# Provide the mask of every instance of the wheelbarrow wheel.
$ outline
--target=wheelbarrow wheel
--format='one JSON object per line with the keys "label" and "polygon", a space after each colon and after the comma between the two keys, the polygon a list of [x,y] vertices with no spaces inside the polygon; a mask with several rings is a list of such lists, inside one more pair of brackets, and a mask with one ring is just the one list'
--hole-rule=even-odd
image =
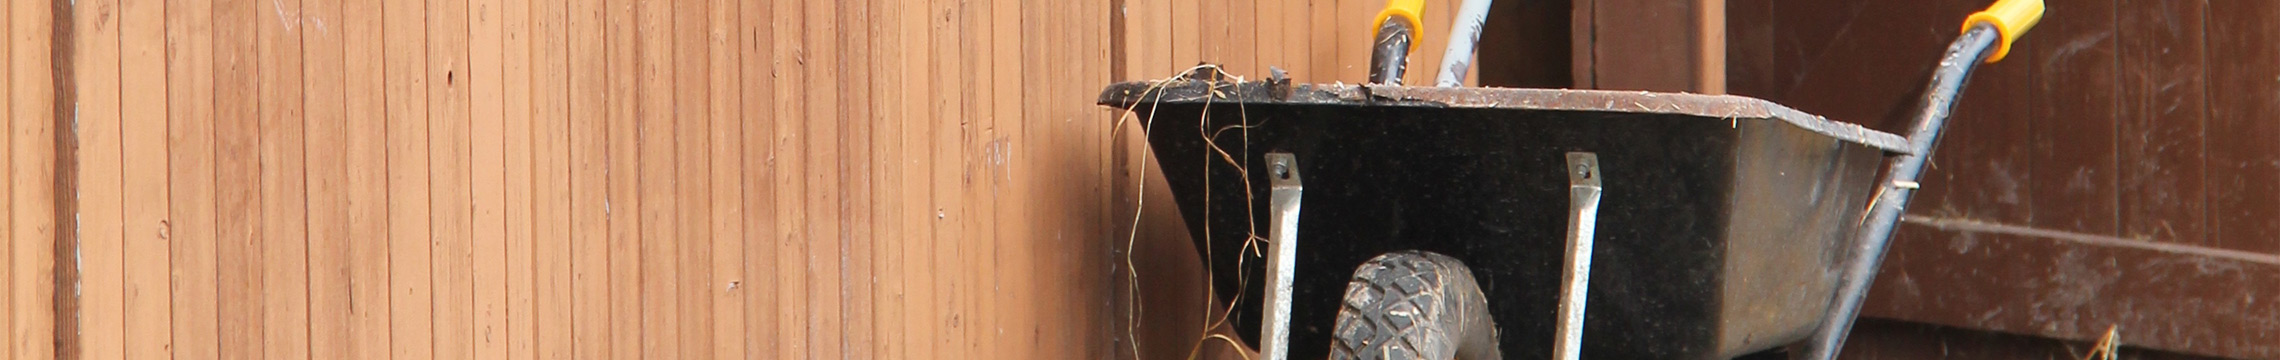
{"label": "wheelbarrow wheel", "polygon": [[1436,253],[1412,250],[1384,254],[1368,260],[1357,268],[1348,285],[1333,330],[1332,359],[1500,359],[1496,331],[1483,294],[1467,267],[1456,259]]}

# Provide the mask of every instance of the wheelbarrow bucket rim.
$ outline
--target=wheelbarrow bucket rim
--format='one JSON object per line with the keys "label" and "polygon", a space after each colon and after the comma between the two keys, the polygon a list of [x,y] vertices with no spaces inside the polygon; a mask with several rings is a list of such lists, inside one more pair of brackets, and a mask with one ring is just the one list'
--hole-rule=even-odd
{"label": "wheelbarrow bucket rim", "polygon": [[1851,123],[1831,120],[1764,100],[1742,96],[1636,91],[1518,88],[1462,88],[1335,84],[1291,84],[1284,80],[1254,81],[1218,81],[1174,79],[1159,81],[1138,81],[1113,84],[1102,92],[1096,103],[1121,109],[1148,110],[1138,108],[1152,104],[1207,103],[1233,105],[1257,104],[1437,107],[1524,110],[1607,112],[1680,115],[1734,121],[1773,119],[1824,136],[1881,150],[1890,155],[1908,154],[1913,152],[1905,138]]}

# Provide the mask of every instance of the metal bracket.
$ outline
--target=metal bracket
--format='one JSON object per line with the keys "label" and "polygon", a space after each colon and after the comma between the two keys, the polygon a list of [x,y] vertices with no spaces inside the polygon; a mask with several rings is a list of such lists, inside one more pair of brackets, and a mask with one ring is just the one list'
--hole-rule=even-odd
{"label": "metal bracket", "polygon": [[1571,152],[1566,154],[1567,165],[1565,169],[1571,182],[1570,224],[1567,232],[1561,302],[1558,307],[1558,325],[1554,347],[1554,359],[1572,360],[1579,359],[1591,260],[1594,244],[1593,236],[1602,189],[1599,164],[1594,153]]}
{"label": "metal bracket", "polygon": [[1268,285],[1262,313],[1268,317],[1262,321],[1259,349],[1264,360],[1282,360],[1287,358],[1291,319],[1290,308],[1293,285],[1296,239],[1302,184],[1293,154],[1279,152],[1266,154],[1269,171],[1271,190],[1270,210],[1273,222],[1271,226],[1267,253]]}

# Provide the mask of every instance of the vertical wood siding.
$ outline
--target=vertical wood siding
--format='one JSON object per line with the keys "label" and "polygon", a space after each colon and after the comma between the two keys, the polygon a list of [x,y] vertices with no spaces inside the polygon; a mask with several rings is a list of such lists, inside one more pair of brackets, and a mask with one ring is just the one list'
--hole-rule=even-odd
{"label": "vertical wood siding", "polygon": [[[1160,78],[1205,61],[1257,79],[1273,65],[1309,82],[1361,82],[1375,0],[1223,2],[1196,0],[1041,1],[543,0],[9,0],[0,15],[6,62],[0,105],[8,135],[0,138],[1,232],[0,358],[368,359],[373,358],[1093,358],[1134,356],[1136,328],[1173,330],[1142,342],[1150,349],[1185,349],[1200,303],[1179,299],[1147,314],[1188,314],[1136,321],[1124,258],[1138,187],[1156,184],[1134,129],[1112,129],[1115,113],[1090,102],[1111,81]],[[1140,263],[1149,298],[1192,295],[1192,253]],[[1428,8],[1427,37],[1406,81],[1429,83],[1456,5]],[[1161,189],[1153,191],[1142,237],[1185,248]],[[1145,358],[1179,356],[1179,350],[1148,350]]]}

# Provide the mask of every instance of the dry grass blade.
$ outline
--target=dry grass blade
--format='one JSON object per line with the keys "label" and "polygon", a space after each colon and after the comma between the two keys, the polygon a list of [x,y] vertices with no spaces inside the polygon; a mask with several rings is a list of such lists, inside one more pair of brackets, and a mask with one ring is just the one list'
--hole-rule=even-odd
{"label": "dry grass blade", "polygon": [[2118,348],[2120,344],[2118,337],[2118,327],[2115,325],[2109,325],[2109,327],[2099,341],[2088,354],[2081,358],[2083,360],[2115,360],[2119,358]]}
{"label": "dry grass blade", "polygon": [[[1209,167],[1215,162],[1212,157],[1234,168],[1238,174],[1248,174],[1248,161],[1233,155],[1217,143],[1216,138],[1229,130],[1241,130],[1243,153],[1249,153],[1249,129],[1258,125],[1249,123],[1247,108],[1237,103],[1242,112],[1239,124],[1212,129],[1209,109],[1217,99],[1226,97],[1219,89],[1223,79],[1238,85],[1245,80],[1241,77],[1227,74],[1218,65],[1202,64],[1184,70],[1175,75],[1153,81],[1135,98],[1142,99],[1155,98],[1148,101],[1148,114],[1140,128],[1143,143],[1153,132],[1156,110],[1161,106],[1164,87],[1186,81],[1206,81],[1207,90],[1198,124],[1198,133],[1211,151],[1203,163],[1206,184],[1211,181]],[[1136,264],[1133,257],[1145,202],[1145,180],[1135,181],[1135,201],[1133,216],[1125,250],[1131,308],[1127,311],[1127,338],[1134,358],[1140,357],[1137,341],[1138,320],[1143,312]],[[1212,330],[1224,326],[1232,317],[1233,310],[1244,299],[1239,289],[1220,314],[1205,313],[1199,330],[1204,334],[1191,347],[1188,357],[1195,358],[1202,346],[1215,340],[1222,341],[1248,358],[1240,341],[1222,334],[1211,334]],[[1235,272],[1244,274],[1249,265],[1242,253],[1249,253],[1253,257],[1263,256],[1260,249],[1267,239],[1257,235],[1256,224],[1249,224],[1244,241],[1238,252]],[[1208,221],[1203,224],[1206,279],[1216,278],[1210,226]],[[1112,131],[1121,132],[1127,122],[1133,119],[1142,102],[1137,101],[1127,105]],[[1218,298],[1217,288],[1205,281],[1206,309],[1211,300]],[[1245,200],[1255,197],[1250,188],[1250,180],[1247,176],[1239,179],[1245,190]],[[1237,289],[1248,288],[1248,276],[1238,276]],[[1145,165],[1141,165],[1137,177],[1144,180],[1147,175]],[[1255,215],[1255,210],[1245,201],[1247,215]],[[1146,163],[1151,152],[1143,152],[1140,161]],[[1207,186],[1203,195],[1208,202],[1212,195]],[[1205,207],[1203,217],[1210,218],[1209,207]]]}

